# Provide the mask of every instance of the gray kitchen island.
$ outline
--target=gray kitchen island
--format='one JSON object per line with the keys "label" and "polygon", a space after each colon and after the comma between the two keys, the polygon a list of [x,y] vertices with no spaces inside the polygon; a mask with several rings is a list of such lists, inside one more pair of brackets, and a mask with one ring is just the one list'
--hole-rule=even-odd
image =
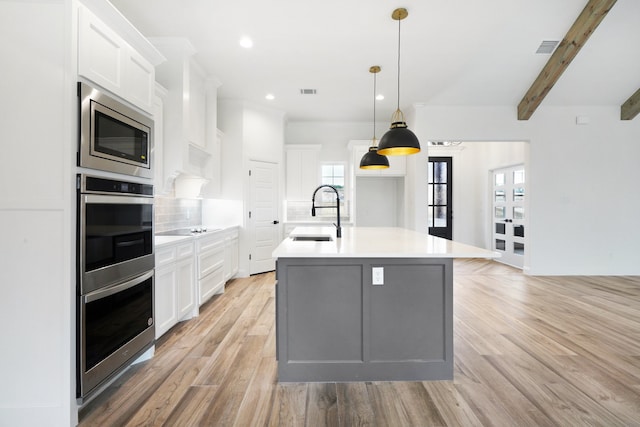
{"label": "gray kitchen island", "polygon": [[445,380],[453,378],[453,258],[496,258],[497,253],[401,228],[356,227],[343,229],[342,238],[336,238],[333,227],[298,227],[272,252],[276,260],[276,327],[278,378],[280,382],[351,381],[406,381]]}

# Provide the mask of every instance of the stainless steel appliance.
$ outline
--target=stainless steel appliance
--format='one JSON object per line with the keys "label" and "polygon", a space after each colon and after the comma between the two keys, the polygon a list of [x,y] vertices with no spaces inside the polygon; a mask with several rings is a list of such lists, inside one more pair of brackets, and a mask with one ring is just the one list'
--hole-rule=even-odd
{"label": "stainless steel appliance", "polygon": [[78,166],[153,179],[153,174],[151,162],[151,154],[153,142],[153,120],[148,117],[129,107],[103,92],[84,83],[78,82],[78,92],[80,112],[80,132],[78,158]]}
{"label": "stainless steel appliance", "polygon": [[122,370],[153,345],[155,336],[154,311],[153,195],[153,187],[149,185],[78,174],[77,187],[78,211],[77,246],[77,397],[82,401],[103,384]]}
{"label": "stainless steel appliance", "polygon": [[78,253],[79,281],[82,295],[111,283],[141,274],[154,268],[153,239],[153,185],[120,181],[78,174]]}

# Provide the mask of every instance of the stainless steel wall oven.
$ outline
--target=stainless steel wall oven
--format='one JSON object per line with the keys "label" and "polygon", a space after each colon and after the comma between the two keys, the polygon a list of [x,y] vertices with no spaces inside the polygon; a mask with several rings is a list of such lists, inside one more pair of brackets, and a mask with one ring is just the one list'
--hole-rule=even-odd
{"label": "stainless steel wall oven", "polygon": [[78,155],[78,166],[118,173],[149,178],[153,178],[151,163],[151,155],[153,143],[153,120],[148,117],[129,107],[103,92],[84,83],[78,82],[78,89],[80,120],[80,133]]}
{"label": "stainless steel wall oven", "polygon": [[132,361],[153,345],[155,337],[154,312],[153,185],[108,179],[78,174],[77,183],[78,236],[77,250],[77,397],[83,399],[90,395],[99,386],[126,367]]}

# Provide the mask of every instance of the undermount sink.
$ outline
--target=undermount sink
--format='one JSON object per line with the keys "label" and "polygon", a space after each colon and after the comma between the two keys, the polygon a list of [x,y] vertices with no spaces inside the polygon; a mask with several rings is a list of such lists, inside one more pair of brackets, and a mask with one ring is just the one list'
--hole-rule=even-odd
{"label": "undermount sink", "polygon": [[293,236],[292,239],[294,241],[314,241],[318,242],[331,241],[333,240],[331,236]]}

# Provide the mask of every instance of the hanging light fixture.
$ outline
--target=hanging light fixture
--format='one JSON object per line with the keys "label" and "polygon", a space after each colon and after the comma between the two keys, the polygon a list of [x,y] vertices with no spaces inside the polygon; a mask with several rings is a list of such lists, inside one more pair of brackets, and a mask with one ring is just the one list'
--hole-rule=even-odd
{"label": "hanging light fixture", "polygon": [[373,74],[374,78],[373,103],[373,133],[372,144],[369,148],[367,153],[364,154],[360,162],[360,169],[382,169],[389,168],[389,162],[386,156],[380,155],[378,152],[377,142],[375,130],[376,98],[376,74],[382,70],[379,66],[371,66],[369,72]]}
{"label": "hanging light fixture", "polygon": [[399,107],[400,103],[400,22],[408,16],[408,11],[403,8],[398,8],[392,12],[392,18],[398,21],[398,100],[397,109],[392,116],[390,129],[383,135],[378,146],[378,153],[384,155],[407,155],[414,154],[420,151],[420,145],[418,140],[414,133],[408,129],[407,125],[404,119],[404,115]]}

